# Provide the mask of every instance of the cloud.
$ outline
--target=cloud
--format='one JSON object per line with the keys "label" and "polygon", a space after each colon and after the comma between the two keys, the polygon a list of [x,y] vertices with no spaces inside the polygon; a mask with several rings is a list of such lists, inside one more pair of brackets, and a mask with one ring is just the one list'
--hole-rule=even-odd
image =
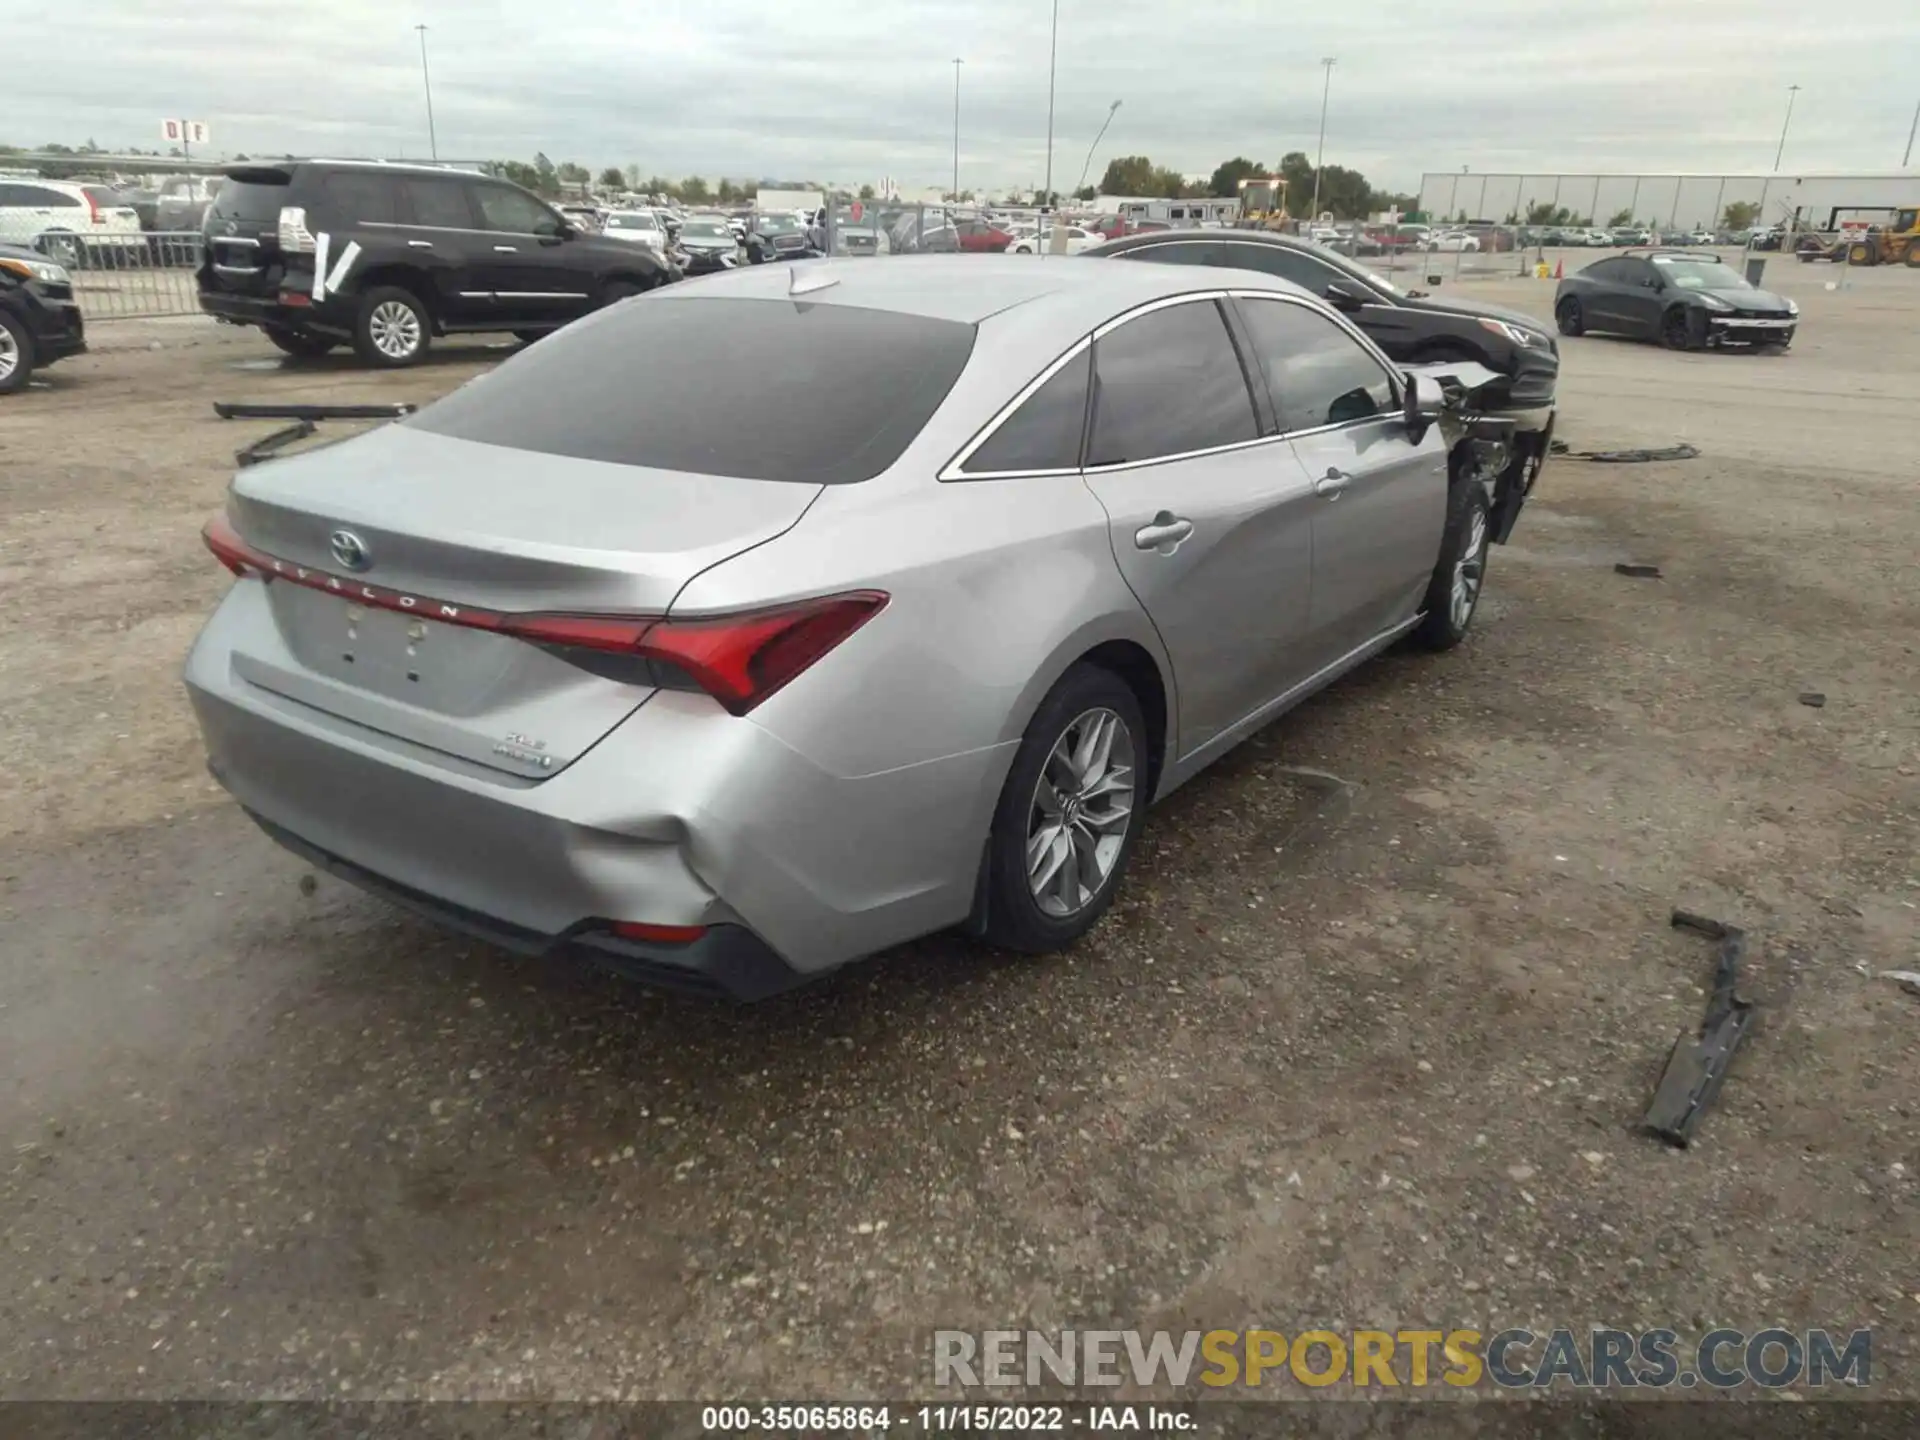
{"label": "cloud", "polygon": [[[530,5],[487,0],[326,0],[302,6],[160,8],[145,0],[27,0],[10,33],[56,35],[78,63],[12,68],[0,97],[0,140],[156,146],[163,115],[208,120],[218,152],[424,156],[428,147],[416,23],[427,23],[438,149],[448,159],[549,157],[663,173],[938,183],[951,172],[955,57],[960,56],[962,184],[1036,184],[1045,170],[1050,0],[806,0],[664,0],[639,8],[556,0]],[[1377,183],[1408,189],[1423,171],[1769,170],[1791,84],[1800,84],[1787,163],[1802,170],[1881,170],[1897,166],[1915,101],[1908,0],[1853,0],[1843,26],[1799,3],[1677,4],[1672,0],[1591,0],[1566,6],[1506,0],[1310,11],[1262,0],[1061,0],[1053,165],[1056,183],[1071,183],[1113,98],[1124,102],[1092,167],[1131,152],[1184,172],[1204,172],[1237,153],[1271,164],[1289,150],[1315,151],[1325,56],[1334,55],[1326,159],[1363,170]]]}

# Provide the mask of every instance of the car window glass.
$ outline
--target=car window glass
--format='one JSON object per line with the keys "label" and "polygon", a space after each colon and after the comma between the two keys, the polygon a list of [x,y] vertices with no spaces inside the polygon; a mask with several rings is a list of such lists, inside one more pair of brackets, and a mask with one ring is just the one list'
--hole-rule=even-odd
{"label": "car window glass", "polygon": [[1094,417],[1089,465],[1138,462],[1254,439],[1258,426],[1247,381],[1216,302],[1207,301],[1173,305],[1128,322],[1096,341]]}
{"label": "car window glass", "polygon": [[451,229],[471,229],[475,223],[464,186],[456,181],[419,177],[407,177],[401,183],[413,224],[421,227]]}
{"label": "car window glass", "polygon": [[1015,471],[1069,469],[1078,467],[1091,365],[1091,350],[1083,350],[1028,398],[963,465],[964,472],[974,474]]}
{"label": "car window glass", "polygon": [[38,186],[21,186],[25,197],[20,203],[37,208],[80,208],[83,202],[76,196]]}
{"label": "car window glass", "polygon": [[1190,265],[1219,265],[1223,263],[1222,246],[1214,242],[1183,241],[1148,245],[1120,252],[1116,258],[1122,258],[1154,262]]}
{"label": "car window glass", "polygon": [[0,183],[0,208],[4,208],[24,206],[25,202],[21,195],[23,187]]}
{"label": "car window glass", "polygon": [[[885,471],[923,430],[968,362],[976,335],[972,324],[847,305],[705,297],[615,306],[515,355],[498,369],[401,422],[428,432],[528,452],[695,473],[817,485],[860,482]],[[805,363],[757,366],[745,384],[727,383],[752,356],[804,356]],[[738,423],[743,402],[751,405],[753,424]]]}
{"label": "car window glass", "polygon": [[1307,254],[1287,246],[1230,243],[1222,247],[1226,253],[1224,263],[1234,267],[1273,275],[1299,285],[1317,296],[1329,285],[1346,278],[1340,272]]}
{"label": "car window glass", "polygon": [[524,234],[538,233],[543,228],[550,229],[554,223],[553,215],[536,200],[518,191],[496,185],[478,185],[474,190],[486,228],[495,231]]}
{"label": "car window glass", "polygon": [[398,185],[394,176],[348,171],[341,171],[326,175],[321,186],[338,221],[380,224],[392,224],[398,221],[397,205]]}
{"label": "car window glass", "polygon": [[1300,304],[1248,298],[1241,302],[1253,348],[1267,379],[1282,431],[1298,431],[1357,420],[1390,411],[1395,397],[1391,378],[1381,364],[1331,318]]}

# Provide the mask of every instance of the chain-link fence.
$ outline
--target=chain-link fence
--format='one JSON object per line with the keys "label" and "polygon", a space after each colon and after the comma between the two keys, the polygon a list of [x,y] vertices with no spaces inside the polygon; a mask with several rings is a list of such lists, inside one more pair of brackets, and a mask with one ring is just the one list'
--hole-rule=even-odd
{"label": "chain-link fence", "polygon": [[134,232],[106,237],[61,233],[44,234],[30,242],[33,248],[71,272],[76,296],[88,324],[109,320],[194,315],[199,313],[195,273],[201,262],[204,241],[198,232]]}

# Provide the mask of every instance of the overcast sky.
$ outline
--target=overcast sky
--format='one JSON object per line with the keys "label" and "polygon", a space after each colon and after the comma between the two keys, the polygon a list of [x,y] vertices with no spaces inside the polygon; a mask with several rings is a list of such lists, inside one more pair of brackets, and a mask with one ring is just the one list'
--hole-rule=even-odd
{"label": "overcast sky", "polygon": [[[179,6],[143,0],[5,0],[7,28],[40,63],[8,65],[0,93],[0,142],[158,146],[162,116],[207,120],[218,152],[425,156],[428,142],[415,23],[428,23],[435,115],[442,158],[549,158],[668,174],[942,184],[952,168],[954,56],[961,56],[961,185],[1038,184],[1045,164],[1050,0],[654,0],[635,6],[572,0],[367,0]],[[1920,26],[1910,0],[1478,0],[1308,7],[1258,0],[1061,0],[1054,182],[1071,187],[1112,99],[1124,101],[1091,167],[1095,182],[1109,157],[1136,152],[1188,173],[1241,153],[1271,165],[1288,149],[1313,153],[1321,99],[1321,56],[1335,55],[1326,160],[1361,168],[1376,185],[1413,189],[1423,171],[1771,170],[1791,84],[1801,84],[1784,163],[1788,171],[1897,169],[1920,92]]]}

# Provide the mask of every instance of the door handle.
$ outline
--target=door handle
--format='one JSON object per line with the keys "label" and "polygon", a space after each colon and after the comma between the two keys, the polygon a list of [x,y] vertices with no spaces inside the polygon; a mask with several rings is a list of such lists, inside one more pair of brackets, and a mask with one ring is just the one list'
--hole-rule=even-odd
{"label": "door handle", "polygon": [[493,248],[495,252],[504,253],[517,253],[517,247],[509,245],[495,245]]}
{"label": "door handle", "polygon": [[433,248],[432,242],[418,239],[412,239],[408,241],[408,245],[413,248]]}
{"label": "door handle", "polygon": [[1330,466],[1325,476],[1313,481],[1312,487],[1316,495],[1330,499],[1337,499],[1351,483],[1353,476]]}
{"label": "door handle", "polygon": [[1171,554],[1181,542],[1193,533],[1194,526],[1191,521],[1164,510],[1157,513],[1152,522],[1136,531],[1134,538],[1135,547],[1146,552],[1166,547],[1163,553]]}

